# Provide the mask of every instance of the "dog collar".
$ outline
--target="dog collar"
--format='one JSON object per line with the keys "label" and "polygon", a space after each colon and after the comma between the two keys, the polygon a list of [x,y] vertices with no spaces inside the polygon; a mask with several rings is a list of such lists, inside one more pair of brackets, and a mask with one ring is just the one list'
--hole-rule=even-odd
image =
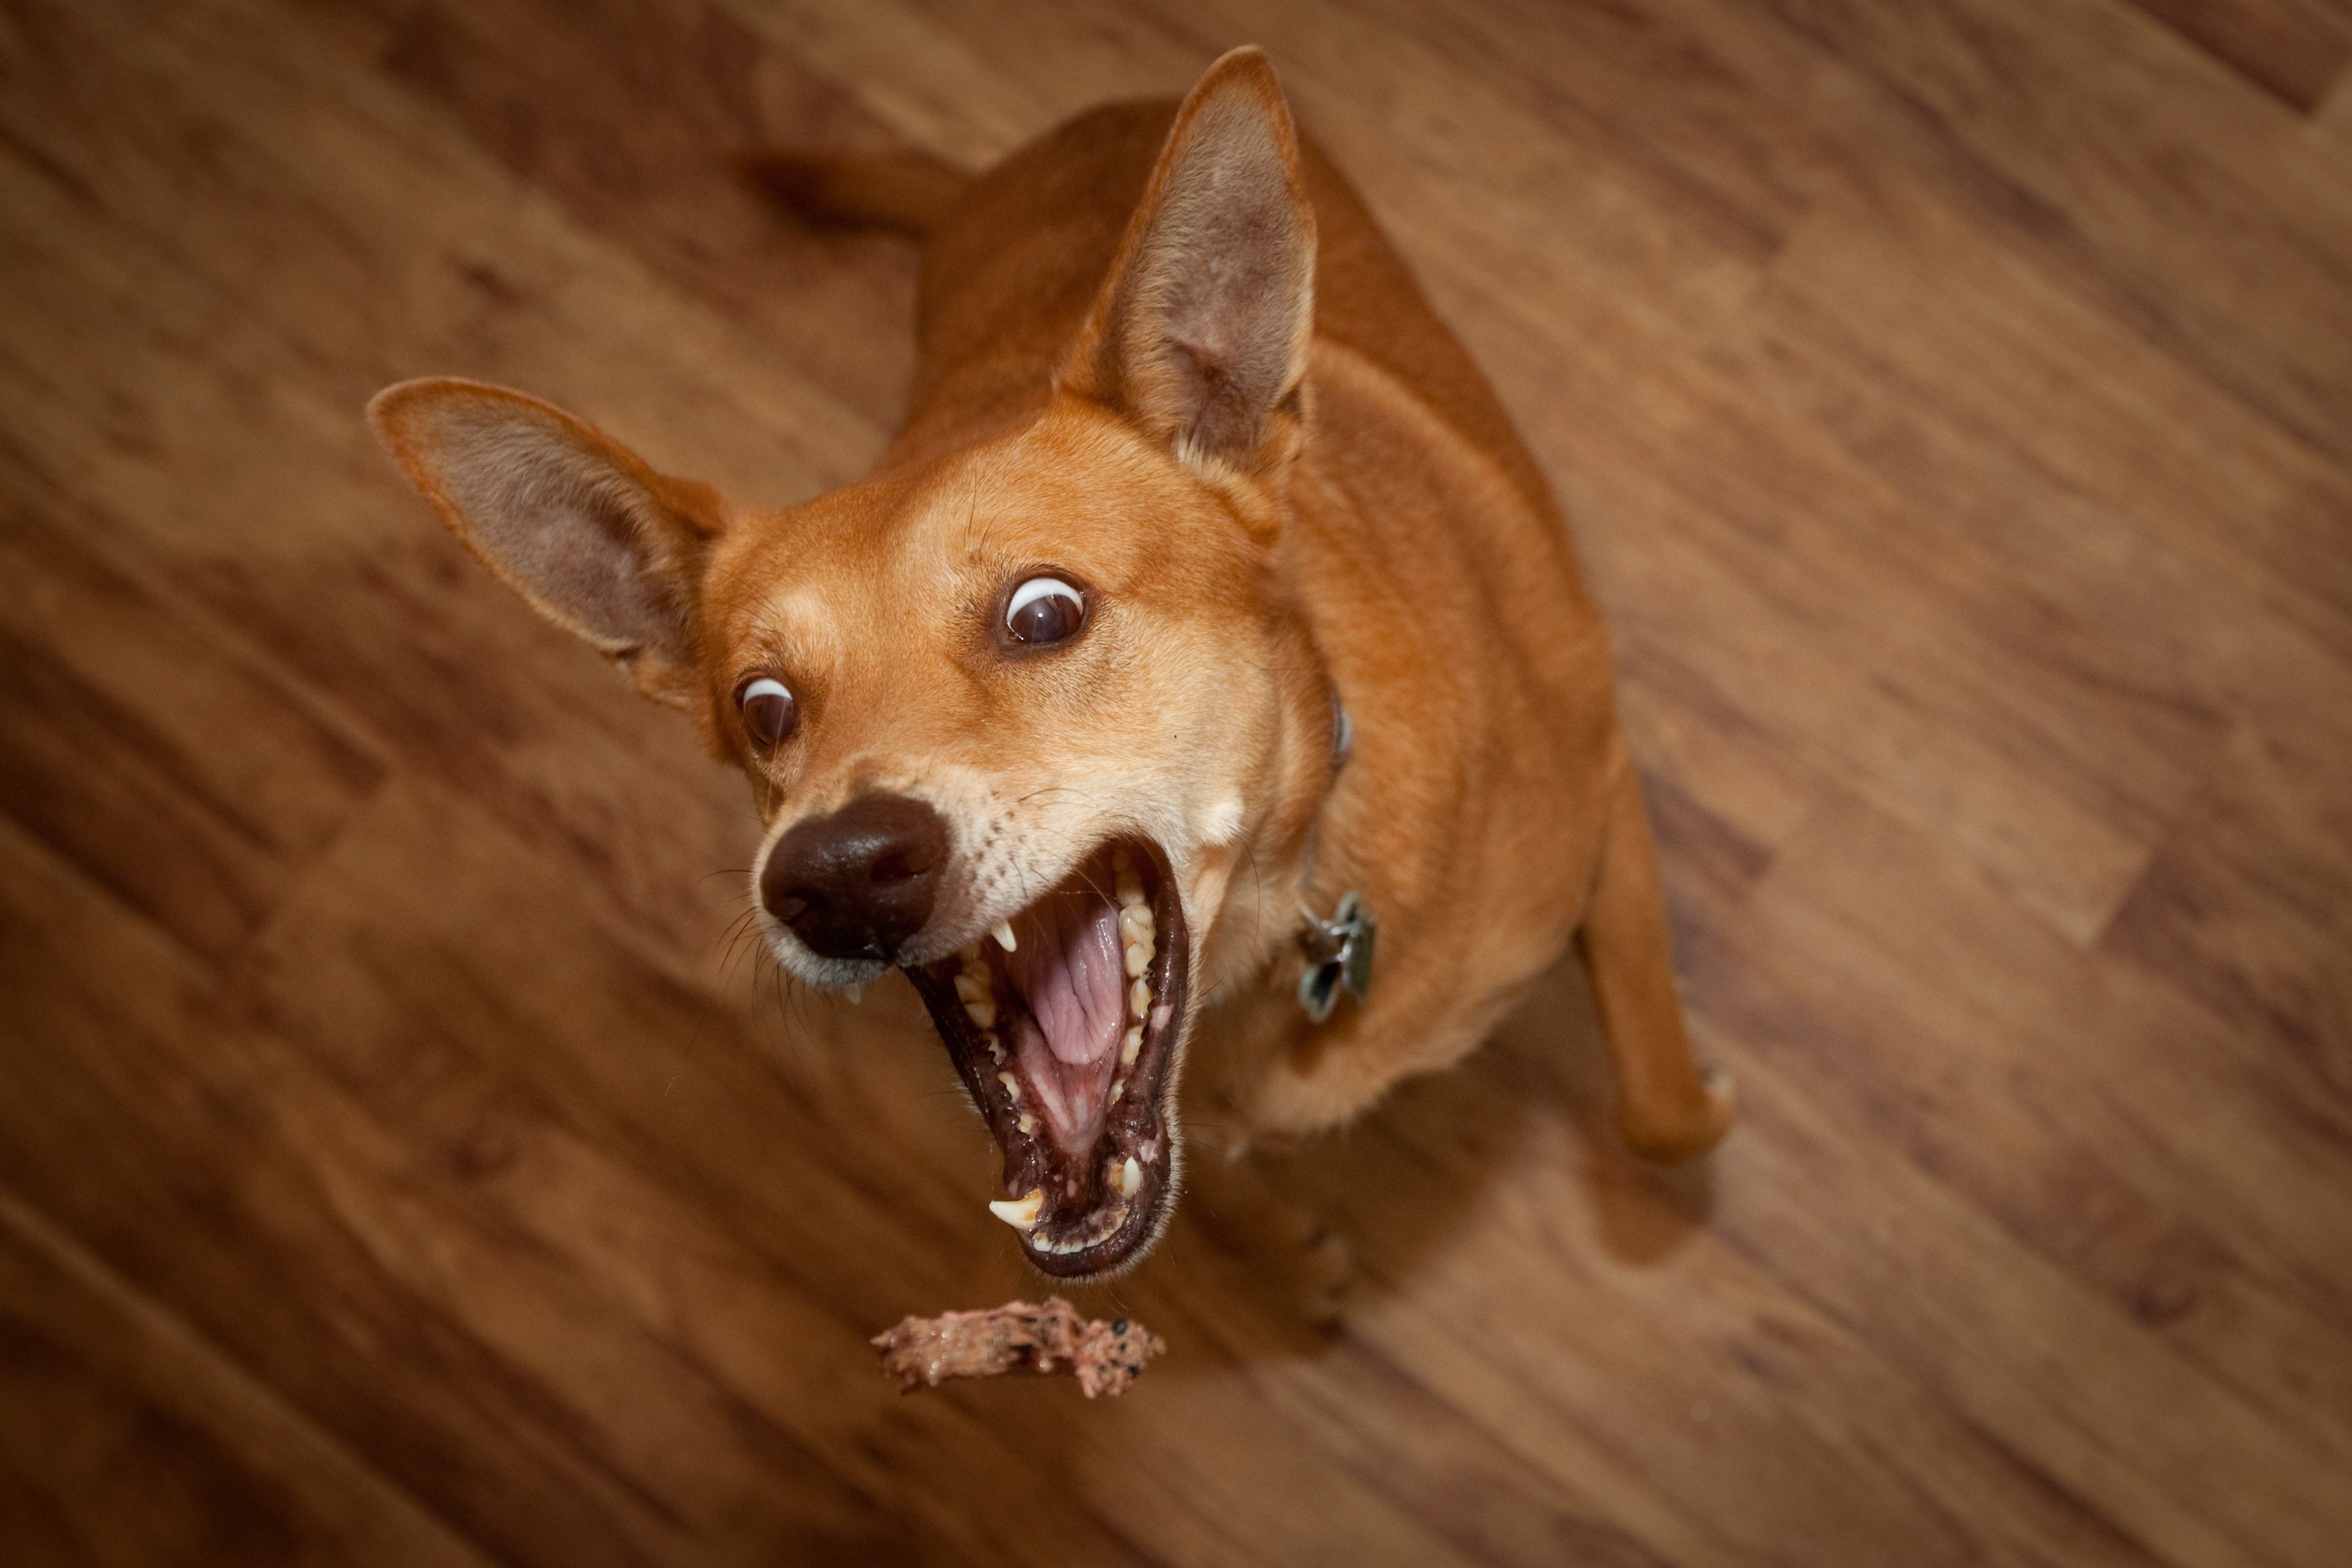
{"label": "dog collar", "polygon": [[[1327,920],[1302,905],[1301,913],[1305,923],[1298,938],[1308,962],[1298,986],[1297,1000],[1313,1022],[1322,1024],[1335,1009],[1342,988],[1360,1004],[1368,990],[1375,951],[1377,922],[1358,891],[1343,893],[1331,917]],[[1352,748],[1352,724],[1335,689],[1332,700],[1332,764],[1335,774],[1345,764]]]}

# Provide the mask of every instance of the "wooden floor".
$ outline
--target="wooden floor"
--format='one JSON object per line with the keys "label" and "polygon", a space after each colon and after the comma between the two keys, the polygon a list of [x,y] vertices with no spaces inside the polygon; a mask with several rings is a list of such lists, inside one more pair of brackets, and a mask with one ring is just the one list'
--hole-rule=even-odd
{"label": "wooden floor", "polygon": [[[6,0],[0,33],[0,1558],[10,1563],[782,1563],[2339,1564],[2352,1560],[2352,8],[2339,0],[1681,0],[1108,6],[723,0]],[[462,559],[366,437],[362,402],[398,376],[458,371],[524,386],[586,413],[667,466],[780,501],[854,477],[884,441],[908,373],[914,257],[892,240],[798,231],[730,182],[722,155],[758,141],[924,147],[975,165],[1098,99],[1179,90],[1222,47],[1256,39],[1497,383],[1567,500],[1622,651],[1625,706],[1659,820],[1694,1027],[1740,1082],[1746,1120],[1706,1171],[1661,1177],[1612,1145],[1588,1002],[1564,975],[1468,1069],[1412,1087],[1281,1173],[1352,1239],[1361,1282],[1344,1333],[1318,1340],[1190,1222],[1144,1271],[1085,1303],[1141,1314],[1174,1348],[1128,1400],[1093,1407],[1061,1380],[896,1396],[862,1341],[906,1312],[993,1302],[1031,1288],[994,1221],[985,1145],[905,996],[870,994],[856,1021],[908,1027],[851,1048],[839,1016],[781,999],[729,932],[755,829],[741,784]]]}

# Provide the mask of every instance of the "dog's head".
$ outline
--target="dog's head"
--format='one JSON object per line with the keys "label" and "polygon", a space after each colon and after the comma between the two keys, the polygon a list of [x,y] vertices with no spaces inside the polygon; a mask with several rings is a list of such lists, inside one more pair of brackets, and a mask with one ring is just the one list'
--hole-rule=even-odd
{"label": "dog's head", "polygon": [[1009,1197],[991,1207],[1022,1231],[1031,1261],[1056,1276],[1098,1275],[1139,1259],[1163,1227],[1178,1182],[1177,1078],[1197,1000],[1257,967],[1296,916],[1254,871],[1293,862],[1330,768],[1331,695],[1289,588],[1282,547],[1288,469],[1303,441],[1315,235],[1286,110],[1262,56],[1240,50],[1217,63],[1182,106],[1114,265],[1038,418],[951,453],[780,512],[735,506],[707,486],[666,476],[576,418],[516,392],[447,379],[402,383],[371,405],[374,426],[417,487],[483,561],[534,605],[615,659],[646,695],[694,713],[715,748],[746,770],[767,827],[751,886],[761,928],[782,967],[816,987],[856,986],[898,967],[911,978],[1003,1152]]}

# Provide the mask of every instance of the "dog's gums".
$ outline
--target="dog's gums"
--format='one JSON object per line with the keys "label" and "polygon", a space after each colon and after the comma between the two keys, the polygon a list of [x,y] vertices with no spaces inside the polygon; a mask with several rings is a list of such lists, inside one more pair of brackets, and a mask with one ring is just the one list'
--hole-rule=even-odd
{"label": "dog's gums", "polygon": [[956,956],[908,970],[961,1076],[1002,1152],[1006,1197],[989,1207],[1021,1233],[1031,1262],[1048,1274],[1071,1278],[1112,1272],[1144,1251],[1162,1224],[1176,1186],[1178,1142],[1171,1092],[1185,1016],[1188,934],[1172,878],[1156,846],[1126,839],[1102,847],[1058,886]]}

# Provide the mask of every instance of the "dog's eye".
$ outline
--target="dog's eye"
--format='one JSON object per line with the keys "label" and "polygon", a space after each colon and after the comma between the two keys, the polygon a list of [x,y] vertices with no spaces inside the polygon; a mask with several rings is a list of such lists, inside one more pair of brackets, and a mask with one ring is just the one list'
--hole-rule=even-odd
{"label": "dog's eye", "polygon": [[1077,591],[1057,578],[1039,577],[1024,581],[1012,594],[1006,608],[1006,630],[1014,642],[1034,644],[1054,643],[1066,639],[1077,632],[1084,616],[1084,601]]}
{"label": "dog's eye", "polygon": [[746,727],[753,740],[765,748],[780,744],[791,732],[796,721],[796,704],[790,691],[782,683],[769,676],[748,680],[739,688],[736,700]]}

